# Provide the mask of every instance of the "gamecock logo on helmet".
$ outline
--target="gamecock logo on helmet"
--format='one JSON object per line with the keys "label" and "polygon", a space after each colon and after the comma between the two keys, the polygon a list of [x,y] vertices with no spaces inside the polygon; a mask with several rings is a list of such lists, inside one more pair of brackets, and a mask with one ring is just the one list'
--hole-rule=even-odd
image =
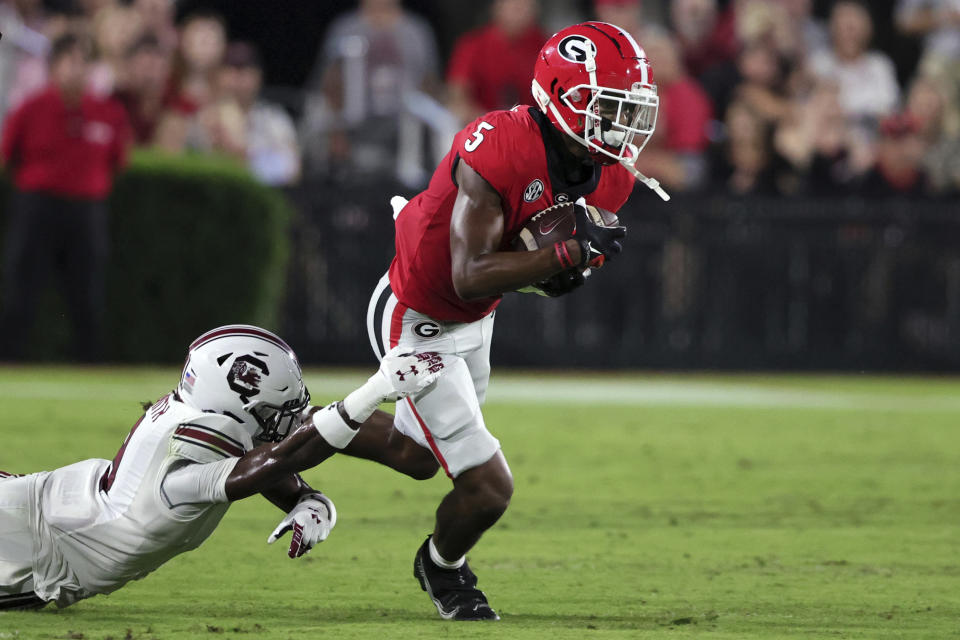
{"label": "gamecock logo on helmet", "polygon": [[269,370],[265,362],[251,355],[244,355],[237,358],[233,363],[227,375],[227,381],[230,388],[238,394],[244,403],[248,402],[250,397],[257,396],[260,392],[259,386],[264,375],[269,375]]}
{"label": "gamecock logo on helmet", "polygon": [[586,63],[589,51],[595,57],[597,53],[597,49],[594,43],[589,39],[584,36],[578,35],[570,35],[562,40],[559,44],[557,49],[561,56],[565,59],[572,62],[582,64]]}

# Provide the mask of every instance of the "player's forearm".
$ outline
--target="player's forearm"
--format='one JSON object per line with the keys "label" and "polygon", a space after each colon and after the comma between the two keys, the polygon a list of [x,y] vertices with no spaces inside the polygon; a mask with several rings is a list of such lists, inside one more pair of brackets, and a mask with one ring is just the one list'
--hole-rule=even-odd
{"label": "player's forearm", "polygon": [[261,492],[264,497],[273,504],[286,513],[291,511],[303,495],[321,493],[314,489],[297,474],[290,474],[282,479],[273,486],[266,489]]}
{"label": "player's forearm", "polygon": [[236,465],[226,482],[226,494],[229,501],[238,500],[268,490],[289,476],[316,466],[347,445],[365,421],[369,419],[386,395],[392,393],[392,388],[386,377],[376,374],[365,384],[350,394],[343,400],[323,408],[315,408],[304,423],[281,442],[259,447],[245,454]]}
{"label": "player's forearm", "polygon": [[388,398],[404,397],[421,391],[434,383],[445,367],[443,357],[436,353],[404,353],[399,348],[385,354],[379,371],[369,378],[367,382],[349,394],[343,400],[324,407],[316,407],[303,417],[304,421],[295,431],[280,442],[259,447],[243,455],[236,464],[225,482],[225,493],[228,500],[233,501],[269,490],[289,476],[316,466],[348,445],[358,433],[364,422],[372,418],[378,422],[384,419],[375,413],[378,406]]}
{"label": "player's forearm", "polygon": [[[494,296],[516,290],[544,280],[564,270],[565,267],[555,249],[551,247],[529,252],[496,252],[479,255],[453,267],[453,282],[457,295],[465,301]],[[573,264],[579,264],[581,260],[580,244],[574,240],[567,240],[565,244],[569,261]]]}
{"label": "player's forearm", "polygon": [[237,464],[227,480],[225,486],[227,498],[231,501],[237,500],[268,491],[286,478],[300,472],[318,465],[337,451],[309,423],[302,426],[281,442],[262,446],[244,455]]}

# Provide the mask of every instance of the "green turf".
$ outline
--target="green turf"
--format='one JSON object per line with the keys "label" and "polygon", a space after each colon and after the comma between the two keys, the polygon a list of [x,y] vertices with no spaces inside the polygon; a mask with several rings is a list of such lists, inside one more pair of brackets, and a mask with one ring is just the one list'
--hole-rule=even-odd
{"label": "green turf", "polygon": [[[63,610],[0,614],[0,638],[445,638],[960,638],[960,381],[952,379],[738,376],[581,376],[498,374],[485,413],[492,431],[500,438],[515,475],[516,495],[508,513],[469,556],[502,621],[495,624],[455,624],[441,621],[411,576],[412,555],[432,523],[432,512],[449,485],[443,477],[419,483],[365,462],[336,458],[305,476],[336,499],[341,519],[331,538],[302,561],[288,560],[283,546],[268,547],[264,541],[282,515],[260,498],[234,506],[219,529],[199,551],[177,558],[145,580]],[[173,370],[0,369],[0,419],[4,440],[0,468],[15,471],[48,469],[86,457],[111,457],[138,414],[136,402],[161,395],[177,377]],[[315,397],[323,402],[339,396],[363,379],[361,374],[317,372],[307,377]]]}

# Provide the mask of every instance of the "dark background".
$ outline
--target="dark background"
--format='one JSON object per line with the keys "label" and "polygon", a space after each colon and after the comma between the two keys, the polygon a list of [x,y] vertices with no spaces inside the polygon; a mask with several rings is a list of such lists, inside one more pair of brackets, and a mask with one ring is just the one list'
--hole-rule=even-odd
{"label": "dark background", "polygon": [[[221,13],[227,20],[232,38],[254,41],[260,47],[264,58],[267,84],[275,86],[302,86],[313,68],[320,42],[327,27],[337,15],[355,8],[358,2],[346,0],[219,0],[186,0],[178,3],[177,16],[182,17],[199,8],[212,8]],[[457,36],[484,23],[488,12],[488,1],[405,0],[403,5],[424,17],[434,28],[442,58],[447,59]],[[875,22],[875,44],[892,56],[897,66],[899,78],[902,84],[914,69],[919,52],[917,41],[896,36],[892,21],[895,0],[872,0],[868,4]],[[825,19],[832,4],[831,0],[816,0],[814,6],[817,15]],[[579,0],[583,14],[590,15],[592,5],[591,0]],[[549,2],[541,2],[543,12],[549,11]],[[729,1],[719,3],[725,7]]]}

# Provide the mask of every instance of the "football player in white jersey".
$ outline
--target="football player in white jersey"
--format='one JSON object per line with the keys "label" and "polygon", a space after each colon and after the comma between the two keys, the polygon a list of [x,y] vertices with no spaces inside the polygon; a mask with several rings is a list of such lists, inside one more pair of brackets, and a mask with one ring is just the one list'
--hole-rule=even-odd
{"label": "football player in white jersey", "polygon": [[[312,468],[337,451],[363,455],[368,437],[379,444],[392,425],[392,416],[375,410],[380,403],[423,391],[444,372],[442,355],[393,350],[369,381],[339,402],[323,408],[311,407],[296,356],[283,340],[264,329],[240,324],[210,330],[191,344],[178,388],[155,402],[136,423],[113,460],[91,459],[49,472],[18,476],[0,471],[0,609],[35,608],[53,602],[62,607],[94,595],[112,592],[132,580],[143,578],[171,558],[200,545],[212,533],[232,502],[259,493],[287,513],[268,539],[269,543],[292,530],[289,557],[299,557],[328,536],[338,517],[332,501],[302,480],[297,472]],[[421,455],[407,456],[418,448],[415,442],[398,442],[378,460],[418,478]]]}

